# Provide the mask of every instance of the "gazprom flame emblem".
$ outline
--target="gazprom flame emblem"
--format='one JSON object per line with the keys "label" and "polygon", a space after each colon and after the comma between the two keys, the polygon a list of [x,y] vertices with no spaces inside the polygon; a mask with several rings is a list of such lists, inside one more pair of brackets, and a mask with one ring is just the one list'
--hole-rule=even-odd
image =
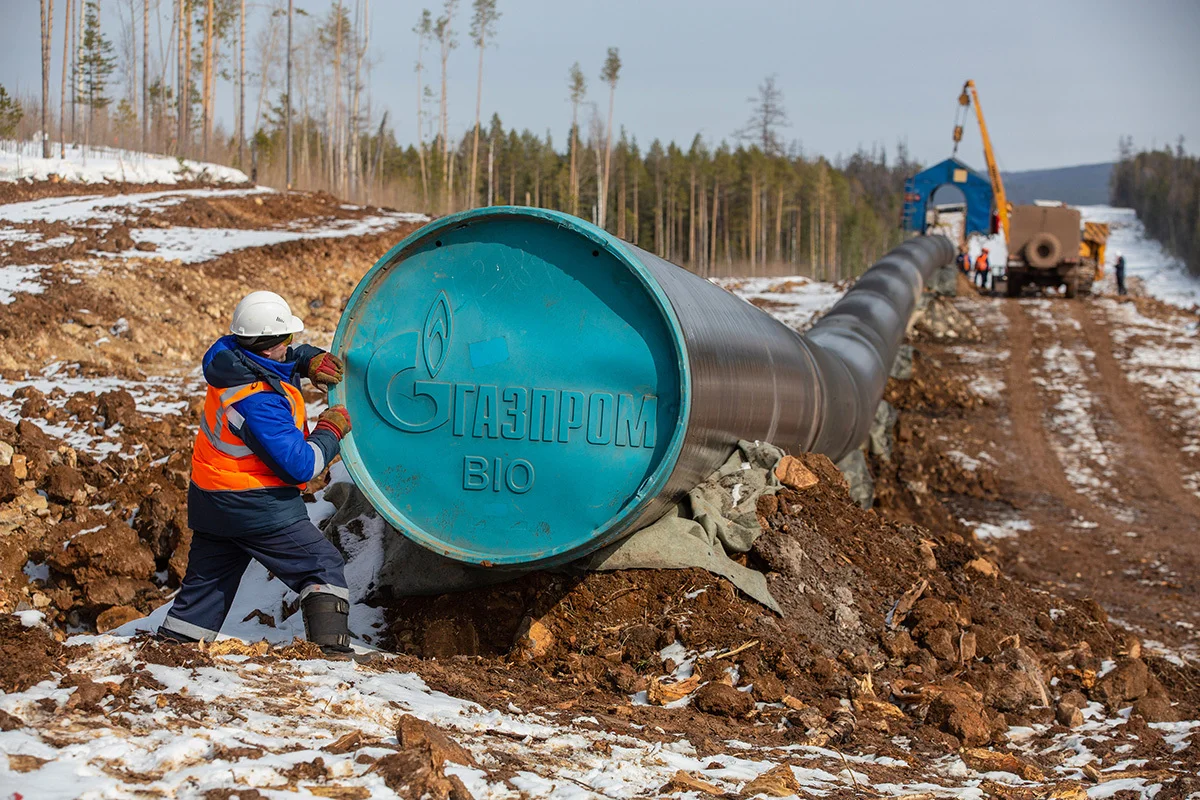
{"label": "gazprom flame emblem", "polygon": [[448,298],[444,290],[438,293],[426,316],[423,331],[423,352],[425,364],[431,379],[436,378],[446,360],[453,331],[453,317]]}

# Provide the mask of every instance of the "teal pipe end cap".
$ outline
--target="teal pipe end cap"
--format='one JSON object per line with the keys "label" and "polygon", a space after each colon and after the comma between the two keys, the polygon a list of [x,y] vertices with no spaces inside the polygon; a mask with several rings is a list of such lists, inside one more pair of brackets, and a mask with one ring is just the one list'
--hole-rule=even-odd
{"label": "teal pipe end cap", "polygon": [[346,377],[330,400],[346,403],[354,425],[341,450],[351,476],[388,522],[421,545],[459,561],[490,566],[546,566],[583,556],[627,534],[639,511],[664,488],[682,448],[688,412],[688,368],[682,333],[669,301],[636,257],[614,237],[574,217],[540,209],[500,207],[465,212],[435,221],[398,244],[364,276],[345,309],[332,346],[346,361]]}

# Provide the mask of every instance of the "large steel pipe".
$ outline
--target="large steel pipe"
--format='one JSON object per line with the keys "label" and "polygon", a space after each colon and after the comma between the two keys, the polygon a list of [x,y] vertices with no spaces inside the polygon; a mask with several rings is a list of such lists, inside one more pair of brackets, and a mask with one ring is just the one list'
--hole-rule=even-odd
{"label": "large steel pipe", "polygon": [[347,376],[331,400],[346,403],[355,424],[342,452],[353,479],[389,523],[425,547],[463,562],[500,566],[544,566],[576,559],[651,523],[727,459],[739,439],[768,441],[792,451],[817,451],[837,460],[864,441],[918,294],[933,270],[950,262],[955,248],[941,236],[907,241],[869,269],[816,326],[803,336],[717,286],[574,217],[542,209],[499,207],[466,212],[434,221],[393,248],[363,278],[346,307],[333,346],[347,362]]}

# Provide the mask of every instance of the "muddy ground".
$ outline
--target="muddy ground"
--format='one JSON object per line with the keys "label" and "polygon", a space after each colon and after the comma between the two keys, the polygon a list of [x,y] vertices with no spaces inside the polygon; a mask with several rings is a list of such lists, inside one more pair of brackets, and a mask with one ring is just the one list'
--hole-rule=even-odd
{"label": "muddy ground", "polygon": [[[1072,796],[1112,777],[1175,798],[1198,791],[1199,742],[1167,734],[1200,715],[1196,530],[1200,532],[1200,423],[1187,401],[1196,319],[1149,299],[987,299],[967,290],[957,300],[939,300],[912,333],[912,375],[890,380],[885,397],[897,414],[868,456],[876,482],[874,507],[865,511],[852,502],[840,473],[821,456],[800,457],[818,482],[759,502],[762,536],[744,562],[764,572],[786,613],[780,618],[705,572],[546,573],[461,595],[389,601],[389,647],[402,655],[369,669],[418,675],[432,688],[494,710],[517,707],[586,720],[597,731],[667,745],[687,739],[700,759],[720,756],[734,740],[766,754],[816,748],[883,760],[855,764],[876,784],[911,782],[913,770],[945,787],[954,781],[933,767],[955,753],[972,773],[1021,774],[1023,781],[978,784],[986,794],[1003,797]],[[0,309],[0,373],[10,390],[0,423],[0,611],[40,610],[49,628],[6,620],[0,639],[0,691],[21,693],[45,678],[62,687],[82,687],[81,664],[105,651],[60,644],[67,633],[107,630],[165,603],[186,565],[185,492],[199,396],[194,367],[248,283],[277,289],[301,308],[316,343],[325,345],[356,279],[412,225],[382,233],[246,248],[194,264],[132,254],[117,261],[96,253],[130,251],[136,226],[245,229],[361,218],[381,210],[345,208],[328,196],[193,198],[115,223],[26,225],[44,243],[72,235],[59,249],[14,242],[0,256],[0,268],[40,264],[41,293],[20,293]],[[27,724],[54,730],[143,702],[203,721],[184,693],[155,687],[146,664],[193,670],[216,663],[207,652],[134,641],[120,690],[87,689],[89,699],[65,705],[48,701],[0,718],[0,727]],[[537,758],[491,746],[487,780],[514,788]],[[302,648],[254,655],[275,672],[315,655]],[[863,796],[849,787],[828,796]]]}

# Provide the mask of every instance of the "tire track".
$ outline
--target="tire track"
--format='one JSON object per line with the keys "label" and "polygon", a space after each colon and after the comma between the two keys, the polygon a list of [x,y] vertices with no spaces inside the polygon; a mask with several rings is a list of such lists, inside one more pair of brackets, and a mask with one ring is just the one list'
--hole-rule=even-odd
{"label": "tire track", "polygon": [[1060,460],[1050,444],[1050,434],[1045,427],[1046,408],[1039,387],[1033,382],[1035,349],[1032,322],[1019,302],[1009,302],[1003,307],[1009,323],[1010,355],[1007,377],[1010,419],[1012,423],[1014,456],[1020,468],[1013,471],[1012,476],[1019,487],[1039,506],[1053,505],[1062,507],[1075,516],[1080,516],[1080,506],[1088,500],[1081,496],[1069,482]]}
{"label": "tire track", "polygon": [[1112,339],[1107,325],[1096,321],[1094,314],[1095,306],[1091,303],[1072,303],[1070,310],[1072,317],[1079,322],[1087,345],[1095,354],[1095,365],[1098,383],[1094,396],[1107,407],[1114,422],[1114,433],[1125,454],[1120,467],[1129,479],[1125,485],[1136,489],[1136,505],[1152,505],[1157,526],[1161,526],[1163,520],[1177,517],[1184,530],[1200,531],[1200,500],[1185,487],[1181,480],[1184,470],[1170,435],[1157,429],[1157,424],[1145,411],[1136,386],[1132,385],[1115,358]]}

